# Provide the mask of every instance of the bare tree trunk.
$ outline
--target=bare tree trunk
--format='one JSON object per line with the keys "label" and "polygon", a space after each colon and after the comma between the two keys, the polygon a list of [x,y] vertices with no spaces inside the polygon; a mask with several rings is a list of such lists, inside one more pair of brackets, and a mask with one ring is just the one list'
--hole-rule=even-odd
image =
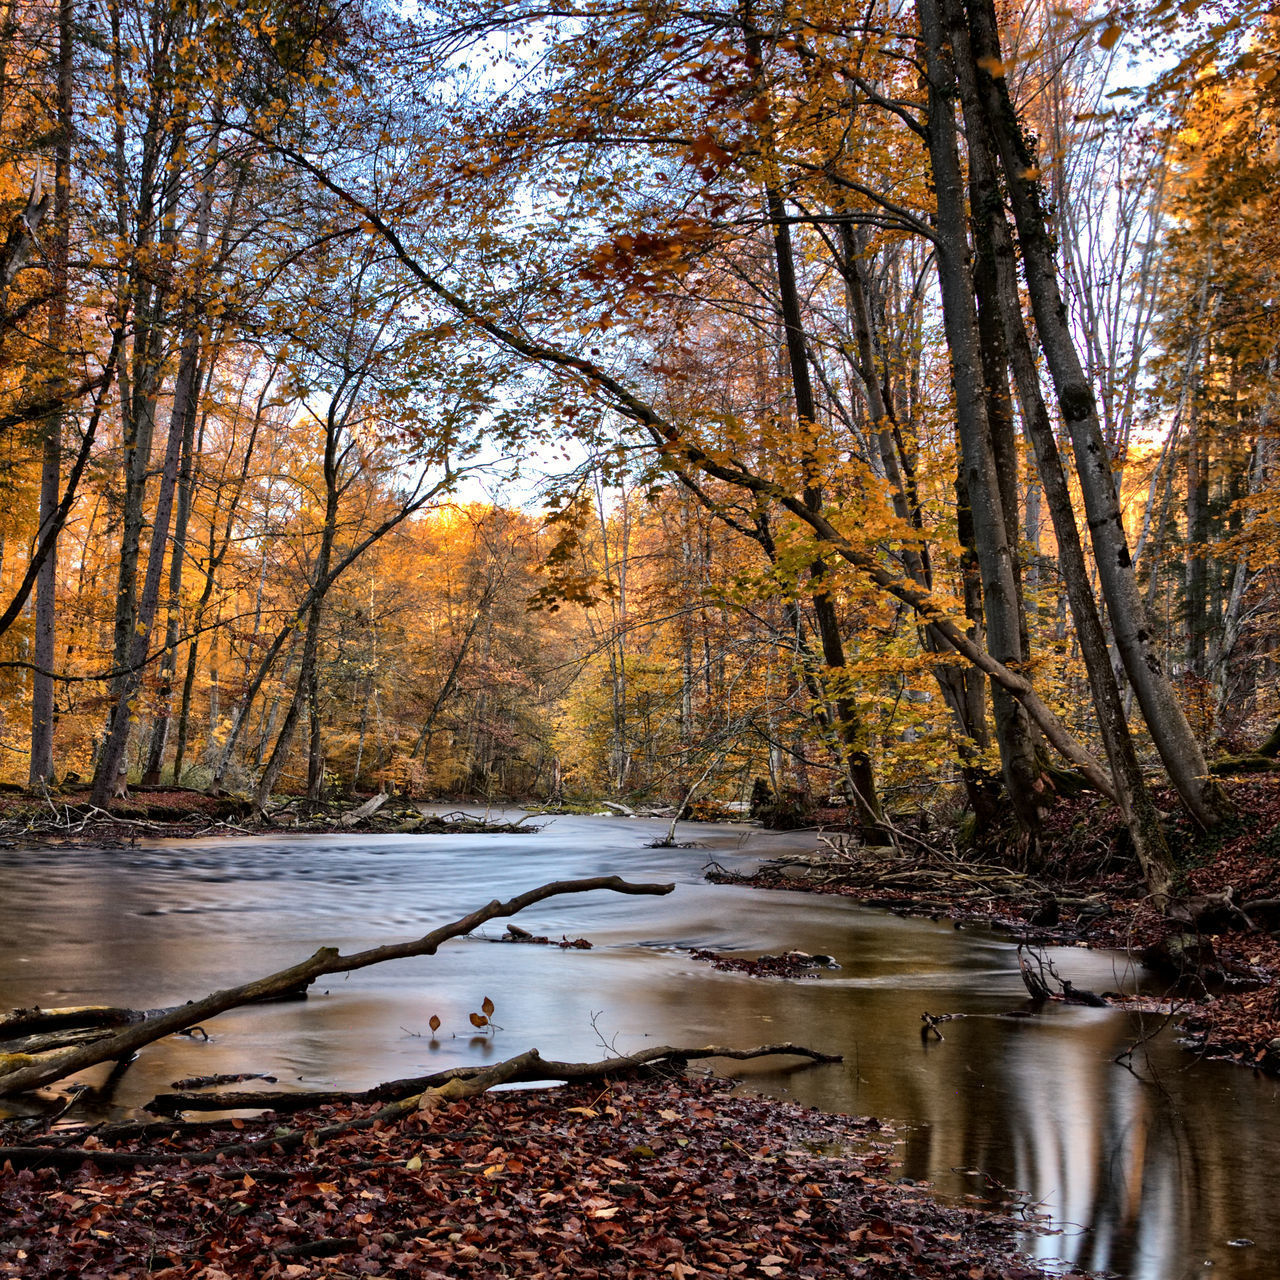
{"label": "bare tree trunk", "polygon": [[[287,758],[303,704],[305,691],[309,673],[307,647],[304,643],[303,659],[299,679],[293,690],[284,720],[271,753],[255,788],[254,809],[259,815],[266,809]],[[319,610],[313,605],[312,617],[317,616]],[[308,637],[311,631],[311,621],[309,617],[308,626]]]}
{"label": "bare tree trunk", "polygon": [[260,813],[266,805],[284,764],[305,696],[311,714],[308,784],[308,797],[317,800],[323,774],[318,704],[319,692],[316,677],[319,632],[324,598],[320,585],[331,580],[330,570],[341,492],[339,473],[344,452],[340,441],[346,418],[335,397],[331,402],[325,421],[325,446],[323,464],[325,484],[325,509],[311,585],[312,600],[308,614],[299,676],[282,728],[255,792],[254,808]]}
{"label": "bare tree trunk", "polygon": [[[869,285],[853,230],[847,223],[841,225],[842,270],[846,283],[846,306],[854,329],[858,352],[858,369],[872,418],[877,458],[890,485],[895,514],[904,524],[923,534],[923,516],[914,477],[908,469],[893,402],[881,382],[868,291]],[[986,714],[985,682],[981,673],[972,667],[959,668],[949,663],[938,663],[933,670],[942,696],[963,734],[980,749],[990,742]],[[982,636],[983,626],[981,579],[973,549],[973,529],[963,477],[958,473],[956,485],[965,606],[975,637]],[[973,746],[961,743],[960,752],[969,761],[960,768],[968,801],[981,829],[991,825],[998,812],[999,782],[971,763],[975,753]],[[903,562],[912,579],[927,591],[932,589],[932,570],[927,547],[903,549]],[[938,637],[926,627],[919,628],[923,647],[939,652]]]}
{"label": "bare tree trunk", "polygon": [[323,741],[318,670],[318,663],[313,656],[307,682],[307,699],[309,732],[308,753],[307,800],[310,807],[322,800],[324,787],[324,764]]}
{"label": "bare tree trunk", "polygon": [[159,599],[182,446],[190,398],[194,393],[200,340],[198,330],[192,328],[184,337],[169,426],[169,433],[153,523],[150,552],[133,634],[126,652],[127,669],[120,681],[106,741],[94,777],[92,803],[105,809],[120,785],[130,731],[143,681],[143,669]]}
{"label": "bare tree trunk", "polygon": [[1160,902],[1167,898],[1173,873],[1172,862],[1156,811],[1145,786],[1129,731],[1088,573],[1066,478],[1035,368],[1034,356],[1022,317],[1011,233],[1003,209],[989,136],[978,106],[967,51],[967,32],[959,0],[945,0],[949,36],[956,60],[967,128],[975,230],[981,253],[989,259],[994,302],[998,303],[1025,429],[1032,442],[1058,544],[1060,564],[1121,809],[1125,817],[1149,888]]}
{"label": "bare tree trunk", "polygon": [[1201,427],[1199,415],[1192,415],[1186,448],[1186,522],[1187,552],[1183,619],[1186,639],[1185,654],[1186,669],[1192,675],[1203,678],[1206,673],[1209,628],[1207,539],[1208,535],[1209,475],[1208,433]]}
{"label": "bare tree trunk", "polygon": [[[1209,655],[1209,671],[1213,684],[1213,715],[1215,723],[1221,718],[1227,704],[1232,654],[1240,638],[1242,609],[1247,589],[1252,577],[1248,554],[1241,553],[1235,562],[1221,628]],[[1260,492],[1267,483],[1273,469],[1272,457],[1276,448],[1275,441],[1266,434],[1265,429],[1255,442],[1246,487],[1250,498]],[[1244,524],[1246,528],[1255,520],[1252,513],[1245,513]]]}
{"label": "bare tree trunk", "polygon": [[[1004,512],[1001,480],[993,443],[966,229],[968,222],[953,106],[956,91],[936,0],[922,0],[919,6],[929,86],[928,142],[938,208],[936,240],[945,329],[950,355],[965,478],[982,576],[984,609],[990,652],[1001,664],[1018,666],[1024,659],[1021,640],[1023,629],[1013,551],[1009,545],[1010,522]],[[1006,786],[1020,825],[1034,837],[1041,824],[1041,810],[1046,797],[1036,756],[1030,720],[1022,707],[1004,688],[992,683],[993,708]]]}
{"label": "bare tree trunk", "polygon": [[[57,545],[54,525],[58,513],[61,478],[63,412],[60,407],[45,420],[39,506],[39,541],[48,531],[55,533],[37,577],[33,656],[37,670],[33,673],[31,746],[28,779],[31,786],[53,780],[54,687],[51,673],[55,659],[56,637]],[[61,400],[66,394],[68,279],[70,223],[74,13],[72,0],[58,0],[58,68],[56,93],[58,132],[56,147],[52,235],[49,247],[51,302],[48,326],[49,348],[57,365],[55,395]]]}
{"label": "bare tree trunk", "polygon": [[[55,542],[40,568],[36,586],[33,657],[37,670],[33,673],[30,751],[28,783],[33,788],[54,778],[54,684],[52,673],[55,660],[56,636],[57,550]],[[39,506],[41,534],[50,525],[56,514],[60,493],[62,414],[58,412],[45,422]]]}
{"label": "bare tree trunk", "polygon": [[[847,685],[846,662],[838,617],[828,586],[829,568],[820,557],[810,565],[811,600],[825,665],[835,678],[836,690],[833,702],[841,742],[846,781],[860,826],[870,839],[883,828],[883,818],[866,731]],[[766,188],[766,198],[772,229],[778,286],[798,426],[803,435],[815,430],[816,408],[809,371],[805,337],[790,234],[784,202],[778,190]],[[813,458],[805,458],[804,503],[818,513],[823,507],[823,491]],[[759,56],[759,37],[749,36],[757,47],[752,51]]]}
{"label": "bare tree trunk", "polygon": [[1231,807],[1220,787],[1209,777],[1204,756],[1162,665],[1136,580],[1114,482],[1112,460],[1101,431],[1094,391],[1084,373],[1056,276],[1053,244],[1042,203],[1036,162],[1010,98],[1002,69],[998,27],[992,0],[968,0],[968,14],[975,76],[985,117],[995,139],[1010,195],[1033,314],[1065,423],[1070,432],[1101,585],[1121,659],[1169,775],[1189,811],[1207,828],[1227,817]]}
{"label": "bare tree trunk", "polygon": [[[161,671],[161,681],[147,758],[142,779],[143,785],[159,785],[171,720],[172,684],[177,662],[177,649],[181,623],[181,593],[187,546],[187,536],[192,496],[195,425],[198,414],[198,396],[191,395],[188,403],[181,450],[174,535],[171,543],[165,648]],[[198,368],[194,380],[203,382]],[[178,784],[178,774],[175,768],[174,785]]]}

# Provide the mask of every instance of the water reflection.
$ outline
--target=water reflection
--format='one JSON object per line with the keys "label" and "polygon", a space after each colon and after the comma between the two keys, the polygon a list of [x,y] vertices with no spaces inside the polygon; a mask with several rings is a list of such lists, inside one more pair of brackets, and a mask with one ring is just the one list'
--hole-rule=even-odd
{"label": "water reflection", "polygon": [[[1141,1030],[1124,1014],[1083,1008],[1051,1009],[1032,1019],[1005,1016],[1026,1005],[1013,951],[994,937],[858,909],[843,900],[708,886],[699,873],[709,853],[726,866],[806,840],[730,828],[682,830],[709,850],[645,849],[663,824],[563,818],[541,833],[498,837],[352,837],[198,842],[117,852],[3,852],[0,861],[0,1006],[97,1002],[166,1005],[291,963],[321,944],[353,949],[419,934],[486,900],[554,879],[611,872],[679,882],[671,898],[577,897],[543,903],[520,922],[540,935],[591,938],[589,953],[462,939],[429,958],[333,978],[306,1003],[234,1010],[211,1023],[209,1043],[174,1038],[147,1051],[117,1085],[117,1108],[137,1105],[182,1076],[246,1070],[276,1075],[282,1087],[354,1087],[537,1046],[551,1056],[586,1058],[656,1043],[801,1041],[845,1053],[844,1064],[816,1069],[755,1065],[742,1070],[753,1086],[833,1110],[872,1113],[900,1123],[902,1175],[933,1182],[945,1195],[991,1197],[1013,1188],[1053,1215],[1064,1234],[1026,1240],[1031,1252],[1151,1280],[1204,1275],[1256,1280],[1280,1274],[1280,1211],[1268,1191],[1280,1148],[1277,1087],[1237,1069],[1190,1064],[1163,1036],[1150,1044],[1144,1084],[1111,1061]],[[794,947],[833,954],[843,968],[801,981],[761,981],[715,972],[679,948],[697,946],[757,953]],[[1110,989],[1133,979],[1117,957],[1070,950],[1056,956],[1061,971],[1083,986]],[[467,1018],[487,995],[497,1004],[495,1036],[475,1036]],[[944,1025],[944,1042],[921,1042],[921,1012],[966,1014]],[[435,1042],[426,1029],[433,1013],[443,1020]]]}

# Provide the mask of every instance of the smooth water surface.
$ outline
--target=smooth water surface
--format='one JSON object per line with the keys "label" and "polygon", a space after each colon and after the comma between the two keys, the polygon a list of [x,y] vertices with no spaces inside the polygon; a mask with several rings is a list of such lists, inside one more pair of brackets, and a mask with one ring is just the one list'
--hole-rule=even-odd
{"label": "smooth water surface", "polygon": [[[0,1007],[102,1003],[159,1008],[290,965],[325,944],[349,951],[418,936],[486,902],[553,880],[608,873],[678,884],[664,899],[600,893],[545,901],[518,919],[535,934],[590,938],[591,951],[499,943],[503,920],[437,954],[325,980],[308,1001],[231,1011],[210,1024],[210,1042],[177,1038],[147,1048],[114,1089],[113,1110],[137,1106],[181,1077],[238,1071],[271,1073],[287,1088],[355,1087],[537,1048],[558,1059],[592,1059],[653,1044],[752,1044],[790,1040],[845,1054],[845,1063],[814,1068],[745,1064],[750,1087],[834,1111],[877,1115],[899,1126],[901,1176],[928,1180],[949,1197],[1019,1191],[1063,1229],[1060,1235],[1027,1238],[1029,1251],[1145,1280],[1262,1280],[1280,1275],[1280,1209],[1271,1182],[1280,1159],[1280,1088],[1239,1068],[1195,1063],[1162,1034],[1139,1059],[1145,1083],[1111,1061],[1145,1029],[1133,1014],[1054,1006],[1029,1019],[1001,1016],[1027,1006],[1012,946],[992,935],[860,908],[840,898],[709,885],[701,876],[709,857],[732,869],[785,849],[813,847],[805,834],[772,835],[744,827],[681,827],[699,849],[648,849],[664,822],[566,816],[524,835],[266,837],[196,841],[126,850],[0,851]],[[795,948],[832,954],[842,968],[792,982],[719,973],[686,952],[701,947],[752,955]],[[1122,956],[1071,949],[1054,953],[1060,971],[1079,985],[1110,990],[1135,981]],[[921,1042],[920,1014],[967,1013],[944,1027],[944,1042]],[[476,1037],[467,1015],[492,998],[498,1032]],[[426,1027],[433,1013],[444,1021],[435,1042]]]}

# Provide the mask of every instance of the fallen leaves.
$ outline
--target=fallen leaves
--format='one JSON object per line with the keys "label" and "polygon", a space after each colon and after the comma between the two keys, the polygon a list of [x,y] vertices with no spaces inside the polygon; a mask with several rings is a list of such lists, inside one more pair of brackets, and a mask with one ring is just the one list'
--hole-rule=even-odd
{"label": "fallen leaves", "polygon": [[[0,1177],[0,1276],[135,1275],[143,1257],[153,1274],[188,1280],[251,1275],[268,1280],[307,1280],[325,1275],[392,1274],[424,1280],[505,1275],[565,1280],[669,1276],[673,1279],[891,1277],[1033,1277],[1042,1274],[1008,1249],[1009,1225],[988,1214],[938,1205],[922,1189],[886,1181],[878,1125],[730,1095],[718,1081],[655,1081],[556,1090],[489,1093],[332,1138],[287,1154],[267,1148],[198,1168],[174,1163],[104,1177],[89,1163],[72,1174],[10,1171]],[[194,1133],[174,1131],[164,1149],[193,1150],[221,1143],[227,1129],[217,1124]],[[326,1107],[297,1119],[314,1130],[364,1112]],[[243,1123],[250,1137],[275,1133],[271,1116]],[[45,1137],[49,1143],[73,1143],[74,1134]]]}

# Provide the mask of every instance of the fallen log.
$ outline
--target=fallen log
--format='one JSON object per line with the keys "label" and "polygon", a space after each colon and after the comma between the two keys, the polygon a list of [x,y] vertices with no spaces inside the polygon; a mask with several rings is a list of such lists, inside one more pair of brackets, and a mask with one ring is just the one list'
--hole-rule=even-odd
{"label": "fallen log", "polygon": [[16,1009],[0,1018],[0,1074],[4,1073],[7,1065],[20,1065],[37,1055],[51,1051],[103,1040],[113,1036],[120,1028],[141,1022],[146,1015],[138,1010],[106,1006],[83,1006],[43,1009],[38,1006],[30,1009]]}
{"label": "fallen log", "polygon": [[[145,1020],[174,1012],[173,1007],[143,1010],[102,1006],[83,1006],[71,1008],[16,1010],[0,1019],[0,1077],[30,1059],[57,1050],[103,1041],[115,1035],[121,1027],[139,1025]],[[272,1003],[307,999],[309,983],[314,980],[309,978],[282,990],[272,990],[253,998],[245,1003]],[[26,1027],[28,1034],[19,1034]]]}
{"label": "fallen log", "polygon": [[388,961],[434,954],[445,941],[468,934],[491,919],[515,915],[527,907],[556,896],[601,890],[633,895],[664,895],[673,891],[675,884],[631,883],[614,875],[552,882],[503,901],[496,900],[413,941],[381,946],[344,956],[334,947],[323,947],[298,964],[256,980],[213,993],[200,1000],[149,1017],[95,1042],[36,1055],[14,1054],[0,1062],[0,1097],[11,1096],[47,1085],[99,1063],[124,1060],[148,1044],[191,1027],[228,1010],[285,993],[325,975],[350,972]]}
{"label": "fallen log", "polygon": [[[15,1168],[77,1168],[89,1160],[103,1169],[179,1163],[205,1164],[262,1151],[288,1152],[308,1143],[394,1121],[414,1111],[430,1111],[449,1102],[475,1096],[500,1084],[553,1080],[572,1082],[603,1080],[664,1067],[676,1069],[695,1059],[720,1058],[738,1061],[767,1056],[796,1056],[818,1063],[837,1063],[843,1058],[803,1046],[787,1043],[739,1049],[722,1046],[649,1048],[634,1054],[577,1064],[543,1059],[536,1048],[487,1067],[458,1067],[427,1077],[389,1082],[361,1093],[243,1094],[202,1095],[205,1099],[218,1098],[226,1109],[263,1106],[262,1099],[304,1100],[301,1109],[330,1104],[369,1104],[394,1094],[391,1100],[371,1115],[346,1119],[313,1131],[275,1129],[269,1136],[197,1152],[168,1149],[145,1151],[113,1151],[102,1144],[114,1134],[110,1128],[93,1134],[94,1146],[39,1145],[0,1147],[0,1168],[7,1161]],[[137,1136],[139,1125],[119,1126],[120,1136]],[[147,1106],[153,1110],[167,1098],[178,1097],[186,1101],[189,1095],[162,1095]]]}
{"label": "fallen log", "polygon": [[366,801],[356,808],[342,815],[338,821],[340,826],[348,827],[357,825],[361,821],[375,814],[389,799],[388,793],[380,793]]}
{"label": "fallen log", "polygon": [[139,1021],[144,1015],[135,1009],[90,1005],[74,1007],[17,1009],[8,1014],[0,1016],[0,1042],[7,1042],[20,1037],[74,1028],[115,1028]]}
{"label": "fallen log", "polygon": [[[215,1093],[186,1091],[157,1095],[143,1108],[155,1114],[174,1115],[186,1110],[250,1110],[298,1111],[322,1105],[361,1104],[398,1100],[455,1081],[482,1077],[489,1068],[463,1066],[426,1076],[390,1081],[361,1092],[323,1091],[226,1091]],[[507,1061],[520,1063],[512,1082],[551,1080],[570,1082],[608,1077],[611,1073],[622,1073],[710,1058],[745,1060],[765,1056],[798,1056],[819,1064],[837,1062],[842,1058],[788,1042],[740,1050],[715,1045],[698,1048],[654,1047],[632,1054],[585,1063],[572,1063],[543,1059],[536,1049]]]}

